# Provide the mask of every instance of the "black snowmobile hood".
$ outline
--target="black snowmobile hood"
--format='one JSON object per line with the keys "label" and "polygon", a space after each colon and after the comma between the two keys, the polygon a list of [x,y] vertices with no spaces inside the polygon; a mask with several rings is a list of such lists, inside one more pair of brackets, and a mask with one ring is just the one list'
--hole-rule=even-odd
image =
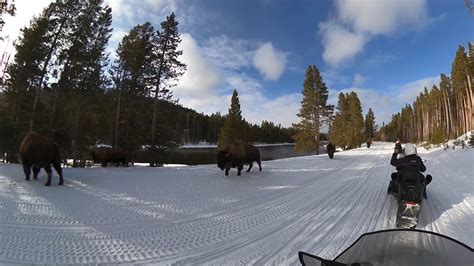
{"label": "black snowmobile hood", "polygon": [[372,232],[364,234],[349,247],[333,260],[327,260],[305,252],[299,252],[299,259],[302,265],[359,265],[363,266],[374,265],[447,265],[470,266],[474,265],[474,250],[467,245],[457,240],[441,234],[417,229],[391,229]]}

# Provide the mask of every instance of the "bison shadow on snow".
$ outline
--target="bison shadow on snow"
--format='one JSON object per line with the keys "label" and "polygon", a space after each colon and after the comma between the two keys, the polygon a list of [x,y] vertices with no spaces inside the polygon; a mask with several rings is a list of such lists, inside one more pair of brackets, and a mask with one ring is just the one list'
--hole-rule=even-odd
{"label": "bison shadow on snow", "polygon": [[33,179],[36,180],[41,168],[44,168],[48,176],[45,186],[50,186],[52,177],[52,173],[51,164],[59,175],[59,181],[58,185],[63,185],[64,181],[62,172],[59,145],[50,139],[42,136],[33,131],[29,131],[22,141],[20,147],[20,155],[26,179],[28,181],[30,180],[31,168],[33,171]]}
{"label": "bison shadow on snow", "polygon": [[237,168],[238,172],[237,175],[240,175],[245,163],[249,165],[247,172],[249,172],[253,166],[253,162],[256,162],[259,166],[259,170],[262,171],[261,163],[261,159],[259,150],[255,146],[245,143],[235,142],[228,145],[224,150],[218,151],[218,166],[221,170],[225,170],[225,175],[228,176],[230,168]]}

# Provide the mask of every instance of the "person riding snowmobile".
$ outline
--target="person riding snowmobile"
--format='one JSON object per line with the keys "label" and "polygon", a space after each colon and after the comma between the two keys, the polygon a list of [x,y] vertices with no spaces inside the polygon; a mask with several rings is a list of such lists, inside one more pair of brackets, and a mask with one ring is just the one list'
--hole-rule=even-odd
{"label": "person riding snowmobile", "polygon": [[[390,164],[396,167],[397,171],[396,173],[392,173],[391,178],[392,179],[389,186],[388,192],[396,193],[398,189],[398,185],[400,177],[401,172],[404,167],[418,166],[421,173],[426,171],[426,166],[424,165],[422,160],[417,154],[416,146],[410,143],[406,144],[404,150],[401,149],[401,145],[398,140],[391,158]],[[427,175],[426,179],[420,172],[420,174],[423,182],[425,186],[423,190],[423,197],[427,198],[426,191],[426,186],[430,183],[432,179],[431,175]],[[397,155],[400,157],[397,160]]]}

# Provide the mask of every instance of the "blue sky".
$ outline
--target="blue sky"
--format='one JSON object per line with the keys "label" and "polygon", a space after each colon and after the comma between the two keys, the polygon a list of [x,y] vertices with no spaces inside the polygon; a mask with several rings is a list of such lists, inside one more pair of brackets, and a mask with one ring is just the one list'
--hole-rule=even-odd
{"label": "blue sky", "polygon": [[[430,87],[437,82],[440,73],[450,73],[451,64],[458,45],[467,45],[467,41],[474,41],[474,17],[469,16],[462,0],[345,0],[339,1],[276,0],[104,0],[112,7],[114,32],[109,48],[112,54],[123,35],[135,25],[150,21],[156,28],[169,12],[176,12],[183,41],[180,47],[184,52],[182,59],[189,67],[175,89],[175,94],[183,105],[204,113],[227,112],[231,93],[234,88],[239,92],[243,114],[247,120],[256,123],[266,119],[287,126],[298,121],[296,114],[299,110],[304,72],[308,65],[313,64],[319,67],[330,90],[330,102],[335,104],[339,92],[354,90],[359,94],[365,113],[370,106],[375,112],[377,123],[388,122],[392,113],[398,112],[405,103],[411,103],[424,86]],[[50,0],[35,0],[38,7],[28,6],[31,12]],[[16,0],[20,6],[26,0]]]}

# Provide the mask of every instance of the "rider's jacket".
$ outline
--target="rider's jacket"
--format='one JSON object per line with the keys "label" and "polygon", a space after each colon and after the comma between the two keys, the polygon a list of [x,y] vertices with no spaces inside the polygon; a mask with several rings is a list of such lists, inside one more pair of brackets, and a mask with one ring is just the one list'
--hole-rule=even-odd
{"label": "rider's jacket", "polygon": [[419,167],[421,172],[425,172],[426,168],[421,158],[415,154],[407,156],[397,159],[397,153],[393,153],[392,156],[390,163],[391,165],[396,167],[397,171],[401,171],[405,166],[417,166]]}

